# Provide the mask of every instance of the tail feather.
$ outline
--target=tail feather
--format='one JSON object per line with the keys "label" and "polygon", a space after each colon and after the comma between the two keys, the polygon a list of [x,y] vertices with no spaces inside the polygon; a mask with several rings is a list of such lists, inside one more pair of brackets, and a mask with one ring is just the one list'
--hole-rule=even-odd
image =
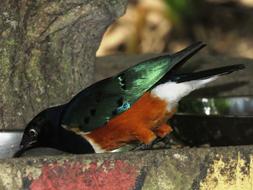
{"label": "tail feather", "polygon": [[246,67],[242,64],[237,64],[235,65],[227,66],[211,69],[197,72],[193,73],[178,74],[171,77],[170,80],[170,81],[178,83],[189,81],[196,80],[206,79],[211,77],[213,76],[217,76],[229,74],[235,71],[241,70],[245,68]]}
{"label": "tail feather", "polygon": [[174,65],[174,67],[168,72],[171,74],[172,74],[176,73],[179,68],[189,59],[200,50],[207,45],[202,42],[196,42],[186,48],[172,55],[171,56],[172,65]]}
{"label": "tail feather", "polygon": [[193,91],[200,88],[204,87],[207,83],[211,82],[216,79],[221,75],[229,74],[230,73],[244,68],[244,65],[231,65],[233,66],[229,66],[212,69],[193,73],[177,75],[173,77],[168,81],[164,83],[160,84],[151,90],[151,94],[159,98],[168,102],[167,109],[169,111],[171,111],[177,104],[179,100]]}
{"label": "tail feather", "polygon": [[169,81],[165,83],[159,85],[152,89],[151,94],[169,103],[167,109],[169,111],[171,111],[173,109],[180,99],[187,95],[193,91],[200,88],[204,87],[206,84],[215,80],[219,77],[217,76],[214,76],[204,79],[187,81],[178,83],[176,82]]}

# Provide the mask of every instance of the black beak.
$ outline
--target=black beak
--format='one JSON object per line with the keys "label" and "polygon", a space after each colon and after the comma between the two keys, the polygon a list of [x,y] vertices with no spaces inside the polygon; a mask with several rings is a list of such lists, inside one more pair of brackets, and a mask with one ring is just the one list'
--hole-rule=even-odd
{"label": "black beak", "polygon": [[22,156],[22,154],[28,150],[36,147],[36,142],[34,142],[24,145],[21,143],[20,148],[13,156],[14,158],[18,158],[18,157]]}
{"label": "black beak", "polygon": [[20,146],[20,149],[12,156],[15,158],[17,158],[21,156],[26,150],[27,149],[22,146]]}

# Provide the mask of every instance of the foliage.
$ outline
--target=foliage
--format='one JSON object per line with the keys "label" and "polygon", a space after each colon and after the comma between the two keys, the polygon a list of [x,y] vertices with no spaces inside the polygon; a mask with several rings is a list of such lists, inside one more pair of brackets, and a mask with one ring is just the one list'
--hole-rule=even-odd
{"label": "foliage", "polygon": [[198,10],[198,6],[200,3],[200,1],[198,0],[165,0],[167,6],[169,19],[173,22],[176,27],[182,27],[182,26],[185,22],[193,20],[197,14]]}

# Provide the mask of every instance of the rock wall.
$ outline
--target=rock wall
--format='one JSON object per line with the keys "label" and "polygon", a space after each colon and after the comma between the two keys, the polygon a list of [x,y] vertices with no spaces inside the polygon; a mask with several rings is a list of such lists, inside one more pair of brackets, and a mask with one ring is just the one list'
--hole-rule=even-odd
{"label": "rock wall", "polygon": [[50,106],[61,104],[67,101],[74,95],[89,84],[93,78],[95,54],[103,34],[108,26],[118,17],[124,13],[127,4],[127,0],[70,0],[63,1],[35,0],[2,0],[0,8],[0,95],[0,129],[21,128],[40,111]]}

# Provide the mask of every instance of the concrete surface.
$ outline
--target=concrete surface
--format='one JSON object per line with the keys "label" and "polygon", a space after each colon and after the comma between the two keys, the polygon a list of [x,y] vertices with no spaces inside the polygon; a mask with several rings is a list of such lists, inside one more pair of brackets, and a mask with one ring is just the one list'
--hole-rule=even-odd
{"label": "concrete surface", "polygon": [[27,189],[32,190],[56,190],[60,189],[69,190],[94,190],[141,190],[188,190],[192,189],[197,190],[241,190],[239,189],[248,190],[252,189],[253,179],[253,146],[243,146],[239,147],[206,148],[192,149],[187,148],[174,150],[164,150],[106,154],[80,155],[53,156],[30,157],[19,159],[0,160],[0,190],[23,190]]}

